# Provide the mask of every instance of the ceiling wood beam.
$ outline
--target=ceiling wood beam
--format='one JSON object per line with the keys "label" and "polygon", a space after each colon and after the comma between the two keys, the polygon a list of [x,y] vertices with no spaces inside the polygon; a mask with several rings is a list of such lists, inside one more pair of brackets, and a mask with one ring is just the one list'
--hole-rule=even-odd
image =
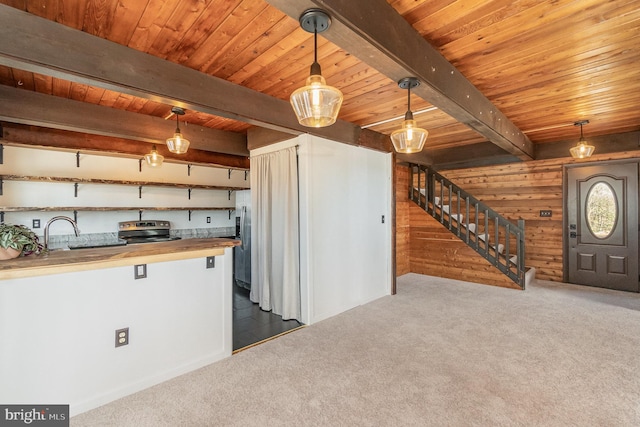
{"label": "ceiling wood beam", "polygon": [[[141,158],[150,151],[151,147],[147,144],[125,139],[53,129],[43,128],[11,123],[1,123],[0,128],[0,144],[52,148],[62,150],[79,151],[85,153],[90,153],[113,155],[121,155],[127,157]],[[177,155],[169,152],[164,144],[157,147],[159,153],[165,156],[165,161],[172,163],[197,164],[237,169],[249,169],[250,162],[248,157],[217,153],[195,149],[191,149],[183,155]]]}
{"label": "ceiling wood beam", "polygon": [[360,127],[341,120],[327,128],[306,128],[299,124],[288,102],[226,81],[83,32],[5,5],[0,5],[0,64],[7,66],[132,95],[142,98],[241,121],[275,130],[295,134],[308,133],[336,141],[356,145],[359,137]]}
{"label": "ceiling wood beam", "polygon": [[[176,126],[175,121],[111,108],[0,85],[0,119],[9,122],[122,138],[164,145],[166,138],[172,136]],[[239,133],[227,132],[200,126],[182,123],[181,130],[191,144],[191,148],[221,153],[243,156],[248,156],[246,136]]]}
{"label": "ceiling wood beam", "polygon": [[[384,0],[265,0],[270,4],[297,20],[303,11],[309,8],[318,7],[327,11],[332,19],[331,27],[320,35],[397,82],[402,77],[415,76],[423,83],[411,91],[462,123],[467,125],[504,150],[522,160],[532,160],[534,152],[533,144],[514,124],[433,47],[400,15]],[[399,88],[399,100],[402,95]]]}

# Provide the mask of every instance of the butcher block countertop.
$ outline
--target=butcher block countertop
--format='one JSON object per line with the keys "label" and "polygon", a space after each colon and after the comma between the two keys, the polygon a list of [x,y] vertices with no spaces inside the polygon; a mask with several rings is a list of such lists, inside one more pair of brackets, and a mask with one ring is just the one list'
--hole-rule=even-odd
{"label": "butcher block countertop", "polygon": [[53,250],[41,255],[33,255],[0,261],[0,280],[73,272],[123,266],[190,259],[203,257],[223,255],[225,248],[241,245],[239,240],[223,238],[195,238],[161,242],[97,248],[68,250]]}

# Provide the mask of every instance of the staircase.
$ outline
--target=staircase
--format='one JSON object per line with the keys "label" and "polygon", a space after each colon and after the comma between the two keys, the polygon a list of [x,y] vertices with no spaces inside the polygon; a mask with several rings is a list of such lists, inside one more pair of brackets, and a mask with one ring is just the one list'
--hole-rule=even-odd
{"label": "staircase", "polygon": [[518,220],[517,225],[512,223],[437,172],[423,165],[409,164],[409,198],[508,277],[522,289],[533,277],[534,269],[525,270],[524,220]]}

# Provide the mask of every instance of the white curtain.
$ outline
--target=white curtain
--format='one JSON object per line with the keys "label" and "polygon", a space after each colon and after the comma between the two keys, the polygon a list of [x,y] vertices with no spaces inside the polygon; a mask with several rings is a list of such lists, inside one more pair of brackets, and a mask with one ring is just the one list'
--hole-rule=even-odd
{"label": "white curtain", "polygon": [[298,173],[296,147],[256,156],[251,158],[252,216],[252,279],[250,299],[263,309],[282,316],[284,320],[301,318],[299,260]]}

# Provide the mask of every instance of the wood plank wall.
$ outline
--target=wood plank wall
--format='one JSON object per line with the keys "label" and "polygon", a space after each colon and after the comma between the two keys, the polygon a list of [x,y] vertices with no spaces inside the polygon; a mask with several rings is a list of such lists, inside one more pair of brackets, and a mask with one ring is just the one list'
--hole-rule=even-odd
{"label": "wood plank wall", "polygon": [[[537,279],[556,281],[563,281],[563,246],[562,239],[563,199],[563,166],[579,162],[569,158],[515,163],[504,165],[445,171],[440,173],[513,222],[525,219],[526,254],[525,263],[526,267],[535,267]],[[409,270],[412,272],[494,285],[509,286],[510,281],[505,284],[499,283],[481,263],[486,261],[453,236],[436,221],[411,202],[404,203],[407,199],[408,168],[397,165],[397,196],[397,228],[405,234],[407,225],[401,221],[408,221],[409,245],[401,243],[406,236],[399,236],[397,246],[397,259],[399,275],[406,271],[405,258],[410,257]],[[619,153],[595,155],[587,161],[578,161],[584,163],[640,157],[640,150]],[[540,210],[552,210],[552,217],[540,217]]]}
{"label": "wood plank wall", "polygon": [[413,202],[409,201],[408,194],[409,176],[407,167],[396,166],[396,264],[396,275],[400,276],[411,272],[410,263],[410,220],[409,216],[410,208]]}

